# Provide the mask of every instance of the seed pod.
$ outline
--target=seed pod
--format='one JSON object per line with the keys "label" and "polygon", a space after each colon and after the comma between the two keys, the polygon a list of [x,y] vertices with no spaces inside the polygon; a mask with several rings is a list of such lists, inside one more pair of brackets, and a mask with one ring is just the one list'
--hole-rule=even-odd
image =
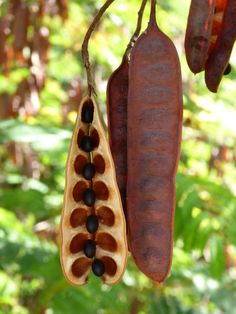
{"label": "seed pod", "polygon": [[111,151],[116,169],[116,173],[117,181],[121,195],[123,208],[126,213],[126,196],[127,174],[127,112],[128,90],[128,72],[129,70],[128,57],[125,55],[120,66],[114,71],[109,80],[107,88],[107,105],[108,123],[108,127]]}
{"label": "seed pod", "polygon": [[116,170],[117,183],[121,194],[123,208],[126,215],[126,197],[127,175],[127,113],[128,91],[128,82],[129,68],[128,55],[141,30],[141,26],[144,10],[146,6],[147,0],[142,0],[141,6],[138,13],[138,20],[136,29],[127,47],[120,66],[113,72],[108,82],[107,89],[107,105],[108,127],[109,137],[111,150],[113,157]]}
{"label": "seed pod", "polygon": [[182,88],[180,64],[176,50],[170,39],[157,28],[155,13],[155,0],[152,0],[152,7],[149,25],[146,31],[140,36],[131,52],[130,61],[128,107],[128,163],[127,196],[128,240],[131,253],[137,265],[142,272],[154,281],[161,282],[165,279],[171,266],[173,233],[173,225],[175,205],[175,178],[180,152],[182,117]]}
{"label": "seed pod", "polygon": [[[79,107],[78,114],[67,162],[64,204],[61,221],[61,262],[64,274],[67,280],[73,284],[80,285],[85,284],[91,270],[107,284],[113,284],[120,280],[126,266],[127,252],[126,227],[119,190],[116,181],[114,165],[109,147],[98,113],[97,107],[93,98],[84,98]],[[100,260],[94,264],[92,259],[87,257],[84,252],[85,241],[90,239],[96,242],[96,249],[95,260]],[[81,149],[79,144],[81,140],[88,132],[94,143],[94,149],[90,154]],[[94,205],[90,207],[83,202],[84,192],[91,188],[97,196]],[[89,181],[83,177],[83,169],[88,162],[92,162],[96,170],[94,177]],[[82,110],[87,106],[93,108],[93,118],[92,123],[82,122]],[[97,221],[93,220],[91,226],[91,216],[98,218],[99,225],[97,229]]]}
{"label": "seed pod", "polygon": [[193,73],[197,73],[203,70],[207,57],[207,52],[209,48],[213,22],[215,6],[215,0],[192,0],[191,3],[185,39],[185,46],[186,56],[189,67]]}
{"label": "seed pod", "polygon": [[185,41],[185,47],[187,62],[192,72],[196,73],[200,72],[205,69],[205,65],[208,57],[214,46],[219,33],[223,17],[224,7],[225,9],[226,0],[192,0],[191,3],[186,32]]}
{"label": "seed pod", "polygon": [[206,84],[209,90],[213,92],[217,92],[220,83],[226,69],[228,65],[231,54],[236,38],[236,0],[228,0],[225,10],[224,17],[219,35],[215,46],[206,64],[205,77]]}
{"label": "seed pod", "polygon": [[[221,28],[226,6],[227,0],[216,0],[215,4],[215,8],[213,20],[212,30],[211,35],[209,48],[207,53],[207,57],[210,55],[216,43]],[[205,65],[204,68],[205,70]]]}

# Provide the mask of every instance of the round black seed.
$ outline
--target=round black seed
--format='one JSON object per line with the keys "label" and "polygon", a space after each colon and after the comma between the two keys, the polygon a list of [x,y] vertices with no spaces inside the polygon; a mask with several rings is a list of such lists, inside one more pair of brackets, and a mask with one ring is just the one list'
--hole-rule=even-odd
{"label": "round black seed", "polygon": [[82,110],[82,121],[86,123],[92,123],[93,119],[93,107],[91,106],[84,106]]}
{"label": "round black seed", "polygon": [[90,180],[94,177],[96,170],[95,166],[92,163],[88,163],[84,166],[83,171],[84,172],[82,172],[85,179]]}
{"label": "round black seed", "polygon": [[96,252],[96,245],[94,241],[92,240],[86,240],[84,246],[84,251],[85,255],[89,258],[93,258],[95,256]]}
{"label": "round black seed", "polygon": [[89,233],[93,234],[94,233],[97,231],[99,224],[97,216],[93,215],[89,215],[91,216],[88,216],[86,223],[86,227]]}
{"label": "round black seed", "polygon": [[84,136],[81,140],[80,144],[80,148],[84,150],[86,152],[91,152],[94,148],[94,141],[92,137],[90,136]]}
{"label": "round black seed", "polygon": [[224,75],[227,75],[231,72],[232,68],[230,64],[228,64],[224,72]]}
{"label": "round black seed", "polygon": [[94,259],[93,263],[92,264],[92,270],[93,272],[96,276],[100,277],[104,274],[105,270],[105,266],[103,262],[102,261],[98,259]]}
{"label": "round black seed", "polygon": [[96,195],[94,191],[95,190],[93,190],[89,188],[85,190],[83,195],[83,199],[84,203],[88,206],[90,206],[94,205],[96,199]]}

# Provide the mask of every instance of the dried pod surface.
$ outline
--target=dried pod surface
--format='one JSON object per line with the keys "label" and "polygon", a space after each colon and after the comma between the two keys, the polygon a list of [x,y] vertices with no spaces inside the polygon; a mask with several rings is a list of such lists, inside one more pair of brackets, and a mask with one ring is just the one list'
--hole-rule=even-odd
{"label": "dried pod surface", "polygon": [[125,51],[121,64],[112,74],[108,82],[107,89],[107,104],[108,126],[109,135],[111,151],[113,156],[116,172],[118,186],[121,194],[123,208],[126,215],[126,199],[127,195],[126,191],[127,181],[127,114],[128,92],[128,86],[129,66],[128,55],[134,43],[140,34],[143,15],[147,2],[147,0],[142,0],[138,15],[138,19],[136,29]]}
{"label": "dried pod surface", "polygon": [[225,12],[225,8],[228,0],[216,0],[215,5],[214,15],[213,20],[212,29],[211,33],[210,44],[207,55],[209,56],[211,53],[215,45],[220,32],[224,15]]}
{"label": "dried pod surface", "polygon": [[123,208],[126,213],[126,195],[127,173],[127,112],[128,90],[128,74],[129,70],[128,57],[125,55],[120,66],[114,71],[109,80],[107,88],[107,103],[108,125],[110,144],[111,150],[113,157],[116,170],[117,181],[118,185],[121,195]]}
{"label": "dried pod surface", "polygon": [[192,0],[191,3],[185,39],[185,46],[186,56],[189,67],[193,73],[197,73],[203,70],[207,57],[207,53],[209,48],[213,22],[215,6],[215,0]]}
{"label": "dried pod surface", "polygon": [[[114,284],[120,279],[125,269],[127,256],[126,226],[122,206],[120,195],[116,181],[114,165],[111,154],[99,116],[95,101],[90,98],[85,98],[80,105],[67,162],[64,204],[61,221],[61,262],[64,274],[67,280],[73,284],[80,285],[86,283],[90,272],[93,271],[95,275],[101,277],[104,282],[108,284]],[[87,143],[81,145],[86,137],[91,137],[94,144],[92,149],[88,149]]]}
{"label": "dried pod surface", "polygon": [[176,50],[169,38],[160,31],[156,24],[155,15],[155,1],[152,1],[152,9],[151,20],[147,30],[137,41],[131,53],[129,80],[128,113],[128,169],[127,192],[128,241],[131,252],[137,265],[141,271],[153,280],[159,282],[164,281],[170,269],[172,254],[173,223],[175,206],[175,178],[180,152],[182,117],[182,88],[180,64]]}
{"label": "dried pod surface", "polygon": [[217,92],[217,90],[228,64],[231,54],[236,38],[236,0],[228,0],[225,10],[224,16],[220,32],[217,41],[211,54],[210,55],[206,65],[205,75],[205,79],[207,86],[211,92]]}
{"label": "dried pod surface", "polygon": [[187,62],[192,72],[196,73],[200,72],[205,69],[205,65],[208,57],[212,50],[216,42],[221,26],[223,18],[225,6],[227,2],[226,0],[192,0],[189,13],[187,26],[185,40],[185,47]]}

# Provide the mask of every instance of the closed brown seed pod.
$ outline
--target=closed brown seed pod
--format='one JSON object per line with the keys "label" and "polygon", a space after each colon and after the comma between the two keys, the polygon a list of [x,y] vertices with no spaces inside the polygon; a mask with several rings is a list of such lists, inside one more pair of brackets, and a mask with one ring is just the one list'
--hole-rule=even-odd
{"label": "closed brown seed pod", "polygon": [[[84,242],[88,239],[92,239],[96,244],[96,258],[102,261],[105,266],[105,272],[102,276],[102,280],[107,284],[114,284],[119,281],[125,269],[127,256],[126,225],[122,207],[121,199],[116,181],[114,165],[108,143],[99,116],[95,99],[86,97],[82,101],[79,107],[77,120],[75,126],[70,149],[67,162],[66,175],[66,181],[64,203],[61,221],[61,262],[65,278],[71,283],[77,285],[82,285],[86,283],[91,269],[92,260],[86,257],[83,251]],[[89,155],[80,148],[81,139],[88,131],[95,144],[95,148]],[[90,214],[95,214],[99,220],[99,227],[95,235],[91,235],[86,228],[86,219]],[[92,180],[88,181],[83,177],[82,172],[83,166],[90,160],[95,165],[96,173]],[[86,206],[82,198],[84,191],[88,187],[92,188],[96,194],[96,200],[93,206]],[[87,123],[81,121],[82,111],[87,106],[93,107],[93,120],[89,128]]]}
{"label": "closed brown seed pod", "polygon": [[162,282],[168,274],[171,264],[172,255],[173,227],[175,204],[175,178],[180,152],[182,117],[182,88],[180,64],[176,50],[170,39],[160,31],[156,24],[155,9],[155,0],[152,0],[151,18],[147,30],[140,36],[131,52],[129,78],[128,113],[128,164],[127,197],[128,239],[131,253],[139,269],[147,276],[157,282]]}
{"label": "closed brown seed pod", "polygon": [[133,45],[140,33],[143,14],[146,6],[147,0],[143,0],[138,13],[138,20],[136,29],[128,45],[120,65],[112,74],[108,82],[107,89],[107,105],[108,127],[110,146],[116,170],[117,181],[121,196],[123,208],[126,215],[126,198],[127,176],[127,113],[128,91],[128,84],[129,66],[128,55]]}
{"label": "closed brown seed pod", "polygon": [[115,165],[116,169],[116,174],[118,186],[121,194],[122,202],[124,211],[126,214],[126,197],[127,175],[127,112],[128,90],[128,76],[129,68],[128,59],[127,55],[125,55],[120,66],[114,71],[109,80],[107,88],[107,105],[108,125],[110,144],[111,150]]}
{"label": "closed brown seed pod", "polygon": [[220,32],[217,41],[213,50],[209,57],[209,58],[206,64],[205,74],[205,78],[206,84],[209,90],[213,92],[217,92],[220,83],[223,75],[228,64],[231,54],[236,38],[236,0],[228,0],[225,10],[224,16]]}
{"label": "closed brown seed pod", "polygon": [[197,73],[203,70],[207,57],[208,49],[209,49],[213,23],[215,6],[215,0],[192,0],[189,13],[187,26],[185,40],[185,47],[187,62],[190,68],[193,73]]}
{"label": "closed brown seed pod", "polygon": [[210,54],[214,47],[221,28],[225,7],[228,0],[192,0],[189,13],[185,39],[185,45],[186,57],[189,67],[193,73],[198,73],[205,69],[206,62]]}

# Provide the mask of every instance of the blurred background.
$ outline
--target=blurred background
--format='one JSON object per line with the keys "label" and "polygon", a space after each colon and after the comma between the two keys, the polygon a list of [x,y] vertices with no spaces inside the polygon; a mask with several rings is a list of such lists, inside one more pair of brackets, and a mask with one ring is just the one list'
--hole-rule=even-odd
{"label": "blurred background", "polygon": [[[80,50],[83,37],[97,10],[103,4],[103,0],[0,0],[0,204],[0,314],[95,314],[155,314],[236,314],[236,125],[236,56],[234,51],[231,61],[233,69],[230,75],[224,78],[217,96],[205,88],[203,74],[195,76],[188,70],[184,54],[184,37],[190,0],[159,0],[157,13],[159,26],[174,42],[180,55],[183,77],[184,103],[184,118],[182,152],[177,178],[177,201],[173,265],[170,275],[163,286],[158,288],[140,272],[130,258],[122,282],[113,287],[102,285],[99,279],[92,276],[86,286],[78,288],[70,286],[64,279],[61,271],[58,250],[58,229],[63,199],[65,165],[77,109],[86,87],[85,71],[82,66]],[[95,31],[90,46],[92,65],[96,80],[100,108],[106,123],[105,93],[107,81],[113,70],[118,66],[135,27],[140,0],[114,2]],[[149,5],[145,13],[143,28],[147,26]]]}

